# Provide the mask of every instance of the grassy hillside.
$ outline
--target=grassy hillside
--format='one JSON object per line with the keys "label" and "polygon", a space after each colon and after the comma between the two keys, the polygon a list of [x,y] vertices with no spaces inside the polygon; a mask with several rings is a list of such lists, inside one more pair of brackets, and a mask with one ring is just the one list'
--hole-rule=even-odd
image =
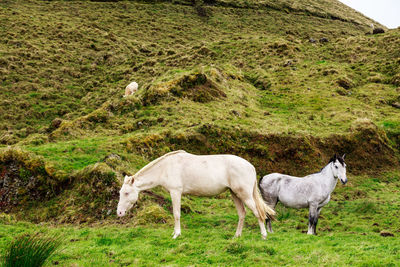
{"label": "grassy hillside", "polygon": [[[256,9],[213,6],[204,7],[210,14],[208,18],[199,16],[192,6],[163,3],[150,5],[131,2],[113,3],[4,1],[2,5],[1,56],[2,85],[1,100],[1,144],[12,144],[34,133],[45,133],[51,130],[51,121],[57,117],[67,120],[75,119],[94,111],[107,100],[120,98],[127,83],[132,80],[138,81],[142,90],[154,83],[153,79],[161,77],[173,79],[176,73],[204,66],[236,71],[247,77],[261,76],[271,82],[271,89],[258,97],[275,102],[261,101],[262,109],[269,107],[279,108],[282,102],[297,102],[296,96],[308,93],[304,115],[299,121],[307,120],[309,108],[315,108],[316,96],[323,99],[335,92],[338,86],[334,81],[349,73],[350,84],[357,87],[366,83],[361,81],[371,74],[379,76],[384,83],[390,83],[390,78],[397,71],[398,63],[390,60],[398,57],[396,46],[397,35],[393,33],[390,39],[373,37],[359,39],[362,34],[369,31],[367,19],[350,10],[343,10],[343,15],[361,22],[347,22],[301,12],[288,13],[285,1],[273,8],[266,5]],[[282,124],[286,124],[287,116],[272,116],[275,120],[268,119],[257,124],[277,123],[278,133],[283,130]],[[331,38],[331,42],[325,45],[309,43],[308,38],[318,39],[323,36]],[[370,62],[366,68],[360,53],[379,62],[379,66]],[[395,93],[392,88],[382,87],[388,93],[381,96],[389,98]],[[242,86],[251,91],[251,81],[246,80]],[[303,8],[317,7],[311,2]],[[335,97],[336,101],[342,103],[341,97]],[[259,104],[253,93],[252,100]],[[292,5],[301,10],[298,3]],[[370,114],[356,114],[365,117]],[[240,86],[233,86],[240,90]]]}
{"label": "grassy hillside", "polygon": [[[63,265],[152,264],[223,264],[234,261],[244,265],[319,263],[330,265],[337,262],[354,265],[389,264],[396,262],[396,239],[379,235],[382,230],[397,235],[399,225],[397,221],[400,135],[400,29],[377,35],[369,35],[371,23],[382,26],[335,0],[279,1],[135,1],[105,2],[79,1],[1,1],[0,6],[0,200],[0,223],[0,249],[17,233],[36,231],[65,232],[69,247],[54,259]],[[338,188],[320,222],[321,238],[315,240],[299,234],[306,226],[307,212],[278,208],[277,234],[270,235],[268,246],[259,241],[255,219],[248,214],[245,238],[238,241],[230,241],[236,222],[236,216],[228,193],[214,199],[183,198],[184,236],[179,244],[168,240],[172,217],[169,195],[161,189],[145,192],[136,208],[127,218],[120,220],[115,215],[120,179],[124,173],[134,173],[154,158],[177,148],[200,154],[231,153],[244,157],[254,164],[259,176],[276,171],[302,175],[319,170],[335,152],[347,154],[349,186]],[[124,88],[131,81],[139,82],[139,91],[133,96],[123,98]],[[207,238],[213,241],[206,247],[202,233],[213,228]],[[136,227],[117,229],[115,225],[121,223]],[[86,228],[80,229],[68,224],[84,224]],[[180,256],[177,263],[171,256],[171,252]],[[154,251],[159,235],[162,245]],[[380,262],[387,251],[392,254]],[[109,235],[118,232],[117,239]],[[144,247],[143,235],[148,237]],[[298,248],[292,251],[294,241]]]}
{"label": "grassy hillside", "polygon": [[[4,173],[12,173],[24,181],[23,174],[6,167],[12,163],[29,171],[25,176],[42,172],[43,180],[53,188],[62,188],[84,172],[85,167],[101,161],[113,152],[121,157],[118,166],[111,166],[112,171],[132,173],[153,158],[174,149],[183,149],[196,153],[235,153],[250,160],[260,173],[284,171],[299,175],[319,169],[334,152],[347,152],[354,173],[364,173],[370,170],[389,169],[398,165],[397,153],[400,128],[400,117],[398,108],[400,57],[400,32],[396,29],[380,35],[365,35],[372,21],[336,1],[287,1],[243,2],[221,1],[190,4],[186,2],[169,3],[119,2],[115,3],[78,2],[4,1],[1,5],[1,55],[0,142],[4,145],[15,145],[16,153],[7,148],[2,153]],[[132,80],[139,82],[139,92],[134,96],[122,98],[125,86]],[[41,157],[39,167],[24,162],[35,155],[22,155],[28,150]],[[371,155],[377,163],[366,168]],[[328,38],[328,42],[318,42],[321,37]]]}

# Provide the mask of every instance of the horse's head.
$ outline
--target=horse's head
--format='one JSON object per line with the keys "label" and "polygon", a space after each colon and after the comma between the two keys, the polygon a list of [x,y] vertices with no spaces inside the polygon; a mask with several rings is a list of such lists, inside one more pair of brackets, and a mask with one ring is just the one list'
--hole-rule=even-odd
{"label": "horse's head", "polygon": [[125,175],[124,182],[121,189],[120,190],[120,197],[117,210],[117,215],[121,217],[125,215],[128,210],[135,204],[138,198],[139,191],[137,189],[134,183],[134,178],[133,176],[129,176]]}
{"label": "horse's head", "polygon": [[346,170],[346,165],[344,161],[345,155],[345,153],[342,157],[335,154],[331,159],[330,161],[332,164],[332,168],[333,174],[335,178],[339,178],[342,183],[342,184],[346,184],[348,180],[347,181]]}

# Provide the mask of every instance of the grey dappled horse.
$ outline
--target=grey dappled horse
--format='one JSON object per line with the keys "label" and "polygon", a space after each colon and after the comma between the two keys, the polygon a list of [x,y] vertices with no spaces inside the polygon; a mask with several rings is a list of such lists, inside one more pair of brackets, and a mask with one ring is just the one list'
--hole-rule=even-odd
{"label": "grey dappled horse", "polygon": [[[329,202],[331,193],[335,187],[339,178],[343,184],[347,184],[346,169],[346,165],[344,161],[345,155],[341,157],[335,154],[328,163],[320,172],[306,176],[302,178],[277,173],[273,173],[265,176],[260,180],[259,185],[261,193],[263,198],[270,207],[274,208],[279,200],[285,207],[300,208],[309,208],[309,222],[307,234],[315,235],[317,222],[322,208]],[[272,232],[271,220],[267,217],[266,222],[268,231]]]}

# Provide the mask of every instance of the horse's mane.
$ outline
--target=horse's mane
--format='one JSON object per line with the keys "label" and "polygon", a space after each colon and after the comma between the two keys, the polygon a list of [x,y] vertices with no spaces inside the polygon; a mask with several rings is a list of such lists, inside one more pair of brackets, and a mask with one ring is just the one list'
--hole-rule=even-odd
{"label": "horse's mane", "polygon": [[344,160],[341,156],[337,156],[336,154],[329,160],[328,164],[332,162],[335,162],[337,159],[341,165],[344,166]]}
{"label": "horse's mane", "polygon": [[150,168],[163,159],[171,155],[179,153],[187,153],[186,151],[182,150],[178,150],[176,151],[170,152],[154,160],[145,166],[137,172],[134,176],[135,178],[142,173]]}

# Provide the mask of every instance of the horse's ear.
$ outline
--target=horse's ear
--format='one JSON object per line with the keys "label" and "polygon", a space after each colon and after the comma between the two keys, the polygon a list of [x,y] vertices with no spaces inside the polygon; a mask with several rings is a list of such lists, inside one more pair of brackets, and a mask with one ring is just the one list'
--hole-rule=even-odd
{"label": "horse's ear", "polygon": [[337,159],[337,154],[335,153],[333,157],[333,161],[336,161]]}
{"label": "horse's ear", "polygon": [[128,184],[132,185],[134,182],[134,177],[132,176],[125,175],[124,179],[124,183],[127,184]]}
{"label": "horse's ear", "polygon": [[346,155],[347,154],[343,154],[342,159],[344,160]]}

